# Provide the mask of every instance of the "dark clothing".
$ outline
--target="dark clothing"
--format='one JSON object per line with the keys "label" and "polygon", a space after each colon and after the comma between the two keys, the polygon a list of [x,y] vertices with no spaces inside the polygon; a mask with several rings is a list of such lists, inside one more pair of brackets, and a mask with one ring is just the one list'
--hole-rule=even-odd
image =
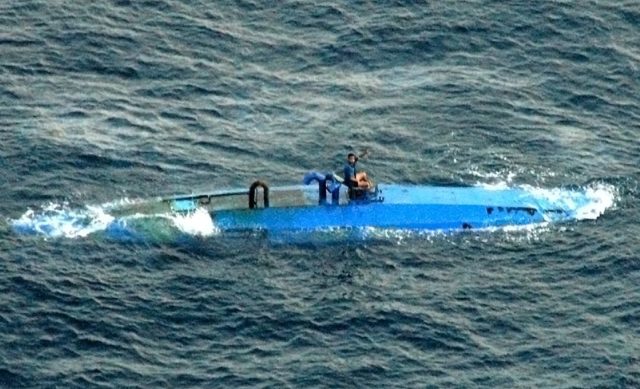
{"label": "dark clothing", "polygon": [[356,185],[358,184],[353,181],[355,179],[356,173],[355,166],[351,166],[350,164],[346,164],[343,171],[344,177],[344,183],[349,187],[358,186]]}

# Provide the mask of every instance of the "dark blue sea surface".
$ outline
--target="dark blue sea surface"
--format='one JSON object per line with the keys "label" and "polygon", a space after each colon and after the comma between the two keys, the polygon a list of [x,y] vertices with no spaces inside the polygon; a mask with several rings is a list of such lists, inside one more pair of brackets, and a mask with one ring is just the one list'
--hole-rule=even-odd
{"label": "dark blue sea surface", "polygon": [[[117,0],[98,2],[3,0],[0,9],[0,387],[386,387],[640,387],[640,173],[640,4],[636,1],[525,2],[477,1],[235,1]],[[156,196],[201,190],[245,187],[258,177],[276,186],[299,183],[304,173],[313,169],[339,171],[347,151],[371,150],[361,165],[379,182],[417,184],[445,183],[589,189],[612,201],[599,218],[533,228],[436,234],[397,230],[325,231],[314,235],[274,237],[262,232],[218,233],[200,220],[178,220],[170,215],[152,215],[139,235],[114,237],[110,208]],[[33,234],[15,226],[43,220],[47,226]]]}

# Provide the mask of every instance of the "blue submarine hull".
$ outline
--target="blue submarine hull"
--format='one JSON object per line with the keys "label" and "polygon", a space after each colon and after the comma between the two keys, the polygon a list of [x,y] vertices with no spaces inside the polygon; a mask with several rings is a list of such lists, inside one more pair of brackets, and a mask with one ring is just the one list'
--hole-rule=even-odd
{"label": "blue submarine hull", "polygon": [[[307,203],[292,205],[281,204],[264,208],[211,210],[211,216],[216,226],[222,230],[261,230],[274,231],[372,227],[396,229],[413,229],[442,231],[525,225],[575,219],[575,210],[582,204],[587,204],[589,200],[585,194],[579,191],[564,191],[561,201],[554,201],[526,190],[515,188],[456,187],[379,185],[379,197],[372,200],[356,201],[340,200],[334,204],[318,201],[317,193],[309,192],[304,186],[297,189],[302,193],[306,193]],[[277,197],[277,191],[272,193],[272,198]],[[347,196],[343,189],[342,200]]]}

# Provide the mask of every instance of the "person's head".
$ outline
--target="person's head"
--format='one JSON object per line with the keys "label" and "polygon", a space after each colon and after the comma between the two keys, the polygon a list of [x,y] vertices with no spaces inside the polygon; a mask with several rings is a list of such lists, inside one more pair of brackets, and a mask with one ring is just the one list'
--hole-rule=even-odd
{"label": "person's head", "polygon": [[348,163],[352,165],[356,163],[358,159],[356,155],[353,153],[349,153],[347,157],[347,159]]}

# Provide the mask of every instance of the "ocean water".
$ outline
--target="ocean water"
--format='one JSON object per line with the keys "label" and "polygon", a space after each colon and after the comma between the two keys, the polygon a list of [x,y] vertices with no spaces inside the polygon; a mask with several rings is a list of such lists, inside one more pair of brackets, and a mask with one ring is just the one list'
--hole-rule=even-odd
{"label": "ocean water", "polygon": [[[639,225],[640,101],[640,4],[634,1],[528,2],[472,1],[424,2],[402,1],[234,1],[116,0],[100,2],[4,0],[0,10],[0,387],[548,387],[640,387],[640,229]],[[610,203],[599,218],[531,228],[436,234],[397,230],[369,230],[356,234],[334,231],[275,239],[261,232],[219,233],[207,214],[188,218],[154,214],[141,238],[113,239],[108,233],[112,207],[155,196],[201,190],[245,187],[258,177],[276,186],[298,183],[307,170],[340,170],[346,152],[365,149],[371,153],[361,164],[378,182],[416,184],[449,183],[595,190]],[[26,234],[16,226],[46,219],[47,230]]]}

